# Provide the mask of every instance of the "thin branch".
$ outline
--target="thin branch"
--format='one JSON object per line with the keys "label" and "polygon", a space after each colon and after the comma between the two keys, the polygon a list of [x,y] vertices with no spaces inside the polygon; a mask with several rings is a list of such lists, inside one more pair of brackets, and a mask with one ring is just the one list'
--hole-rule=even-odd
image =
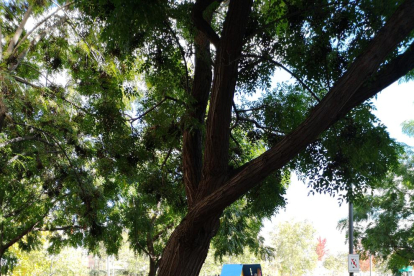
{"label": "thin branch", "polygon": [[130,118],[129,120],[131,123],[141,119],[149,113],[161,105],[167,100],[171,100],[176,102],[183,103],[185,106],[185,103],[180,100],[173,98],[169,96],[165,96],[162,100],[150,108],[142,114],[135,118]]}
{"label": "thin branch", "polygon": [[237,147],[241,149],[240,143],[236,140],[232,133],[230,133],[230,136],[232,140],[236,143]]}
{"label": "thin branch", "polygon": [[50,138],[53,142],[62,152],[69,163],[70,167],[72,168],[75,173],[75,177],[82,191],[84,188],[77,172],[78,170],[76,166],[73,163],[66,151],[62,146],[55,138],[52,134],[47,131],[31,125],[28,125],[20,123],[14,122],[14,124],[19,125],[30,128],[34,129],[44,134],[45,136]]}
{"label": "thin branch", "polygon": [[46,29],[35,37],[27,48],[19,54],[15,63],[11,63],[9,66],[9,71],[12,71],[16,69],[21,62],[26,56],[29,51],[42,39],[50,32],[56,27],[57,27],[63,24],[68,18],[64,15],[62,18],[53,25]]}
{"label": "thin branch", "polygon": [[147,251],[145,247],[141,246],[138,242],[134,244],[141,249],[146,255],[151,257],[152,255]]}
{"label": "thin branch", "polygon": [[[89,115],[93,115],[91,112],[84,108],[76,104],[71,101],[60,95],[56,95],[52,90],[47,87],[41,86],[31,83],[28,81],[18,76],[13,76],[14,79],[19,82],[30,86],[34,88],[40,89],[44,89],[44,93],[45,92],[50,95],[60,99],[66,102]],[[47,81],[51,82],[53,85],[53,82],[49,80]],[[48,77],[43,76],[46,78]]]}
{"label": "thin branch", "polygon": [[248,57],[259,58],[259,59],[267,61],[281,68],[287,72],[295,78],[311,95],[316,99],[319,104],[320,102],[320,100],[316,94],[300,79],[298,75],[297,75],[291,71],[286,67],[285,66],[269,57],[256,55],[254,54],[249,54],[247,55],[243,55],[244,57]]}
{"label": "thin branch", "polygon": [[7,56],[10,56],[13,51],[16,44],[20,37],[23,31],[27,21],[31,14],[32,13],[33,5],[31,4],[28,8],[28,9],[24,15],[24,16],[12,39],[11,39],[7,50],[6,53]]}
{"label": "thin branch", "polygon": [[241,110],[236,110],[236,112],[248,112],[261,110],[269,106],[265,105],[262,105],[254,108]]}
{"label": "thin branch", "polygon": [[233,101],[232,105],[236,115],[236,121],[233,126],[230,127],[230,130],[232,130],[238,125],[239,119],[240,115],[239,117],[239,112],[237,112],[237,108],[234,101]]}
{"label": "thin branch", "polygon": [[155,105],[149,109],[139,116],[135,118],[130,119],[131,122],[135,122],[134,121],[142,119],[142,118],[155,109],[167,100],[165,97],[164,99],[163,99]]}
{"label": "thin branch", "polygon": [[[77,36],[85,43],[92,54],[99,67],[102,67],[102,60],[104,60],[101,53],[97,50],[90,46],[90,45],[79,33],[76,28],[75,24],[71,21],[69,16],[67,12],[64,9],[63,11],[65,15],[68,19],[68,23],[69,25]],[[61,7],[61,5],[57,2],[53,0],[52,1],[53,3],[59,7]]]}
{"label": "thin branch", "polygon": [[189,92],[189,75],[186,58],[185,57],[185,53],[183,48],[179,41],[179,39],[177,36],[177,35],[169,24],[169,22],[165,22],[166,25],[168,29],[171,33],[179,49],[183,60],[186,73],[186,92]]}
{"label": "thin branch", "polygon": [[39,141],[47,144],[50,145],[49,143],[41,139],[37,136],[26,136],[24,137],[19,137],[8,140],[2,143],[0,143],[0,148],[4,147],[10,144],[20,142],[32,140],[37,141]]}
{"label": "thin branch", "polygon": [[164,226],[162,230],[161,230],[153,236],[152,240],[155,241],[157,241],[158,238],[168,230],[172,228],[174,225],[174,223],[171,223],[166,226]]}
{"label": "thin branch", "polygon": [[39,22],[22,38],[16,46],[13,51],[13,55],[16,52],[19,47],[34,31],[40,26],[62,9],[67,7],[74,3],[75,2],[70,2],[66,4],[57,8],[56,10]]}
{"label": "thin branch", "polygon": [[74,225],[72,226],[65,226],[59,227],[43,228],[33,229],[33,231],[62,231],[72,229],[84,229],[84,227],[78,225]]}
{"label": "thin branch", "polygon": [[[258,128],[272,132],[275,132],[272,128],[260,125],[258,122],[252,119],[242,117],[241,115],[239,119],[241,121],[249,122],[253,124]],[[279,132],[278,134],[282,134],[281,133],[282,132],[276,131]]]}
{"label": "thin branch", "polygon": [[172,145],[169,149],[169,150],[162,164],[161,169],[161,171],[164,166],[165,166],[168,159],[171,154],[172,150],[173,150],[173,146]]}
{"label": "thin branch", "polygon": [[21,239],[30,232],[34,229],[46,215],[45,215],[39,219],[39,220],[32,224],[31,224],[26,228],[19,234],[13,238],[13,239],[6,243],[2,246],[2,249],[6,250],[15,243]]}
{"label": "thin branch", "polygon": [[30,86],[34,88],[40,89],[43,87],[38,85],[34,84],[33,84],[23,78],[22,78],[18,76],[13,76],[14,79],[19,82],[26,85]]}

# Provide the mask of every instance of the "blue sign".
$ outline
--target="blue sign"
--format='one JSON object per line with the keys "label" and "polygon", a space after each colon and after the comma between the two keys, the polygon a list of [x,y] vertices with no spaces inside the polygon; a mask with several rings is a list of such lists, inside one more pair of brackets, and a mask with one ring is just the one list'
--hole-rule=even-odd
{"label": "blue sign", "polygon": [[220,276],[262,276],[261,264],[224,264],[222,268],[222,270]]}

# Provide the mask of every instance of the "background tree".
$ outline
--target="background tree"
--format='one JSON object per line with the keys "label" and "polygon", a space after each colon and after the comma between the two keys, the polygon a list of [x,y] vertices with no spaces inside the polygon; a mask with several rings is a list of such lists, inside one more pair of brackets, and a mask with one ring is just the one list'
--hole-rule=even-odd
{"label": "background tree", "polygon": [[327,269],[331,271],[332,276],[340,274],[348,271],[347,262],[348,254],[346,253],[338,253],[336,254],[328,254],[325,259],[323,263],[323,266]]}
{"label": "background tree", "polygon": [[293,223],[288,222],[277,225],[275,232],[272,233],[271,240],[272,245],[275,249],[275,258],[273,261],[274,266],[272,271],[278,271],[279,275],[291,275],[289,276],[302,275],[311,271],[316,267],[318,256],[315,251],[315,248],[317,244],[315,237],[316,230],[314,229],[312,225],[307,222],[297,222]]}
{"label": "background tree", "polygon": [[358,248],[367,258],[371,253],[378,259],[386,261],[389,269],[395,272],[404,267],[412,264],[414,259],[413,229],[414,231],[413,216],[414,209],[413,198],[414,176],[413,172],[414,160],[411,152],[407,152],[402,158],[400,167],[390,173],[383,181],[379,182],[375,191],[356,202],[355,207],[356,212],[355,220],[358,224],[356,230],[356,238],[360,240],[360,247]]}
{"label": "background tree", "polygon": [[316,252],[318,256],[318,261],[322,261],[323,258],[327,252],[326,245],[326,239],[327,238],[323,239],[320,237],[318,237],[317,242],[316,248]]}
{"label": "background tree", "polygon": [[[289,169],[295,169],[309,177],[314,191],[352,197],[351,184],[358,183],[353,192],[359,193],[373,180],[383,178],[388,166],[397,161],[395,145],[389,138],[384,128],[370,112],[372,104],[363,102],[413,69],[413,54],[410,35],[414,26],[413,1],[365,1],[313,2],[311,7],[307,1],[286,2],[282,1],[232,1],[227,5],[219,1],[109,1],[75,1],[89,15],[86,19],[104,23],[102,32],[107,52],[130,61],[141,57],[140,71],[145,79],[147,90],[137,107],[145,116],[130,117],[130,122],[141,120],[140,124],[132,125],[135,138],[153,152],[169,155],[168,140],[177,139],[181,150],[181,165],[174,170],[182,175],[182,189],[185,193],[187,212],[172,234],[165,248],[160,262],[159,275],[197,275],[207,255],[210,242],[219,230],[220,219],[225,209],[245,195],[253,202],[262,197],[277,198],[283,190],[283,177]],[[274,91],[270,90],[257,102],[236,101],[259,88],[268,89],[275,66],[288,70],[297,81],[291,85],[281,84]],[[249,143],[266,142],[265,150],[233,164],[231,159],[245,154],[236,133],[248,133]],[[278,208],[277,200],[260,201],[267,204],[268,210]],[[103,128],[105,135],[110,136],[107,128]],[[128,156],[141,156],[135,152]],[[277,181],[264,181],[270,177]]]}

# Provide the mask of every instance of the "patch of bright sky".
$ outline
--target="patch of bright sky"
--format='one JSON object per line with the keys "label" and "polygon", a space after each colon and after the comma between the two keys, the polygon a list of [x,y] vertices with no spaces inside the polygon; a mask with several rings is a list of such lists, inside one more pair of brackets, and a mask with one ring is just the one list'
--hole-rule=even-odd
{"label": "patch of bright sky", "polygon": [[[287,203],[286,208],[274,216],[269,220],[265,221],[262,235],[267,239],[278,223],[289,221],[308,221],[314,226],[317,232],[317,236],[327,239],[327,247],[330,253],[343,252],[347,252],[348,246],[346,243],[345,232],[340,232],[337,228],[338,220],[348,217],[348,204],[344,203],[340,207],[337,199],[323,194],[308,195],[309,191],[306,184],[298,180],[293,173],[290,185],[286,193]],[[388,129],[390,136],[400,142],[408,145],[414,147],[414,139],[403,134],[401,124],[407,120],[414,120],[414,82],[399,84],[395,83],[382,91],[373,101],[377,109],[374,113]],[[283,72],[275,72],[280,78],[289,77]]]}

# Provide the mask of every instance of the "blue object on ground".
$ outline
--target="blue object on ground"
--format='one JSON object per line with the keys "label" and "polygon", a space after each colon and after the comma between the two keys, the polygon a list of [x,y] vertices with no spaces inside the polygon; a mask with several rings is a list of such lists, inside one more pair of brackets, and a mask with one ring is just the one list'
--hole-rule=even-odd
{"label": "blue object on ground", "polygon": [[243,271],[243,276],[253,276],[256,274],[257,276],[262,275],[261,270],[261,265],[259,264],[224,264],[222,268],[222,270],[220,276],[241,276]]}

